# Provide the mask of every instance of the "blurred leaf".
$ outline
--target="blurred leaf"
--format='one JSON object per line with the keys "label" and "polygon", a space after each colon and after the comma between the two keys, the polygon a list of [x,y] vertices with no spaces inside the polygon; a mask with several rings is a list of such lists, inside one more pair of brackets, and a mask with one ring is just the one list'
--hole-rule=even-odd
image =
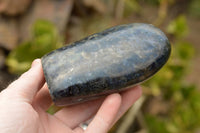
{"label": "blurred leaf", "polygon": [[33,60],[37,58],[40,58],[45,54],[51,51],[60,47],[61,47],[61,39],[60,39],[55,27],[54,28],[53,24],[47,21],[43,20],[38,20],[33,26],[33,28],[32,39],[19,45],[17,48],[10,52],[7,58],[6,62],[9,68],[9,71],[13,73],[19,74],[24,72],[29,69]]}
{"label": "blurred leaf", "polygon": [[167,32],[176,36],[177,37],[181,37],[185,36],[188,32],[188,29],[186,19],[184,15],[182,15],[176,18],[176,19],[171,22],[170,23],[167,28]]}
{"label": "blurred leaf", "polygon": [[59,107],[54,104],[52,104],[48,109],[46,112],[52,115],[56,113],[57,112],[63,108],[61,107]]}
{"label": "blurred leaf", "polygon": [[40,37],[40,36],[48,34],[49,35],[56,36],[54,35],[58,33],[55,32],[57,32],[53,24],[45,20],[39,20],[34,23],[36,24],[34,24],[32,29],[33,33],[33,37]]}
{"label": "blurred leaf", "polygon": [[195,51],[192,45],[193,44],[189,44],[191,43],[184,41],[183,43],[182,41],[180,42],[176,45],[176,50],[177,48],[179,56],[182,60],[186,60],[186,61],[191,59],[194,55]]}
{"label": "blurred leaf", "polygon": [[158,6],[159,5],[161,0],[143,0],[149,4]]}
{"label": "blurred leaf", "polygon": [[165,121],[160,120],[159,117],[156,117],[152,115],[145,115],[145,119],[148,126],[148,129],[149,133],[169,133],[171,132],[167,132],[169,131],[167,130]]}
{"label": "blurred leaf", "polygon": [[198,17],[200,17],[200,0],[192,0],[189,7],[189,11],[191,15]]}
{"label": "blurred leaf", "polygon": [[180,80],[180,78],[181,80],[184,74],[185,74],[185,70],[184,66],[180,65],[174,65],[172,64],[168,67],[173,71],[173,75],[174,77],[172,78]]}
{"label": "blurred leaf", "polygon": [[125,17],[130,15],[135,12],[138,12],[136,13],[140,12],[141,8],[138,2],[136,1],[138,0],[125,0],[125,1],[124,15]]}
{"label": "blurred leaf", "polygon": [[186,86],[181,89],[182,94],[185,99],[189,99],[193,94],[193,93],[195,90],[196,89],[194,85],[189,85],[191,86]]}

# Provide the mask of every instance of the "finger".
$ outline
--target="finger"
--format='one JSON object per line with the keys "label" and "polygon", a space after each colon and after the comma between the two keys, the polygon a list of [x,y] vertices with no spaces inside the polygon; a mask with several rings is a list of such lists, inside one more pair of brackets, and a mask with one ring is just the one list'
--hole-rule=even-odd
{"label": "finger", "polygon": [[121,116],[122,118],[122,116],[135,102],[139,99],[142,94],[142,88],[140,86],[136,86],[136,87],[131,88],[121,93],[122,99],[122,103],[116,118],[113,124],[117,121],[118,121]]}
{"label": "finger", "polygon": [[108,96],[103,103],[96,115],[86,130],[86,133],[107,133],[115,119],[120,107],[121,103],[121,96],[117,93],[116,93]]}
{"label": "finger", "polygon": [[75,133],[83,133],[84,131],[84,129],[79,126],[77,127],[73,130],[74,132]]}
{"label": "finger", "polygon": [[46,121],[44,121],[44,127],[46,132],[49,133],[75,133],[61,121],[57,119],[54,117],[51,116],[53,115],[47,115],[48,119],[47,117]]}
{"label": "finger", "polygon": [[66,107],[62,109],[53,115],[57,118],[62,121],[68,126],[73,129],[79,125],[81,123],[89,119],[94,116],[94,115],[97,111],[101,105],[104,99],[103,97],[101,98],[96,100],[90,101],[76,105],[71,105],[73,106]]}
{"label": "finger", "polygon": [[36,96],[34,101],[34,105],[39,106],[43,111],[47,111],[47,110],[50,106],[52,104],[52,100],[48,89],[47,83],[45,83],[41,90],[38,92]]}
{"label": "finger", "polygon": [[5,90],[6,92],[8,97],[12,97],[11,100],[13,97],[17,97],[20,100],[22,100],[26,102],[32,103],[33,99],[40,88],[43,86],[44,82],[43,70],[42,69],[41,60],[39,59],[37,59],[33,61],[32,66],[28,71],[21,75],[21,77],[8,86],[9,87]]}

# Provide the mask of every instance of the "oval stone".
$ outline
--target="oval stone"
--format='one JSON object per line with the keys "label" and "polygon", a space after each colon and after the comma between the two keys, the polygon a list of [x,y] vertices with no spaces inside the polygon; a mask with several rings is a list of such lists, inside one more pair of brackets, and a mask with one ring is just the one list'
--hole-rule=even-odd
{"label": "oval stone", "polygon": [[42,64],[45,77],[52,98],[56,105],[61,106],[74,104],[98,98],[98,97],[110,94],[110,93],[119,92],[137,84],[147,79],[156,73],[167,61],[170,55],[171,47],[167,38],[162,31],[152,25],[136,23],[134,24],[130,24],[113,27],[111,28],[87,37],[68,46],[65,46],[50,53],[42,57]]}

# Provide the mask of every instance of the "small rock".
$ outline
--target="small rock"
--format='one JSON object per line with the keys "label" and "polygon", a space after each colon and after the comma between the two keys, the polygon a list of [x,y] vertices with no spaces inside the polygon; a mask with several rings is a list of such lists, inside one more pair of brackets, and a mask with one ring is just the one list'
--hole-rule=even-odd
{"label": "small rock", "polygon": [[6,49],[11,50],[16,47],[16,46],[18,43],[18,36],[17,21],[15,19],[11,18],[4,18],[0,16],[0,46]]}
{"label": "small rock", "polygon": [[138,84],[152,76],[166,63],[170,55],[171,50],[171,46],[165,34],[157,28],[148,24],[140,24],[132,24],[117,26],[98,33],[94,34],[72,44],[56,50],[42,57],[42,64],[45,78],[49,88],[51,96],[56,105],[70,105],[98,98],[98,97],[125,90],[131,86]]}
{"label": "small rock", "polygon": [[29,38],[30,36],[30,34],[31,28],[34,22],[39,19],[43,19],[48,20],[54,23],[60,33],[63,33],[65,29],[66,25],[68,21],[69,15],[70,15],[73,3],[73,0],[35,0],[30,10],[21,18],[20,23],[20,38],[21,40],[25,40]]}
{"label": "small rock", "polygon": [[11,16],[18,15],[24,13],[29,6],[31,2],[31,0],[0,0],[0,13]]}

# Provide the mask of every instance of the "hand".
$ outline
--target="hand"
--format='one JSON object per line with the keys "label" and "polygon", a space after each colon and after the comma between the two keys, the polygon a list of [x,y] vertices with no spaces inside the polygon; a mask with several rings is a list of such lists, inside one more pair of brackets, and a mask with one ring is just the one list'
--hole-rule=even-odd
{"label": "hand", "polygon": [[[116,93],[110,95],[105,98],[101,98],[97,100],[84,103],[77,105],[66,107],[57,112],[53,115],[46,113],[46,111],[52,103],[47,86],[44,82],[45,82],[41,65],[41,61],[38,59],[33,62],[30,70],[25,73],[18,79],[8,86],[9,87],[0,93],[0,129],[1,133],[73,133],[79,132],[94,133],[106,133],[113,125],[128,109],[141,95],[141,88],[138,86],[128,90],[120,94]],[[78,125],[93,117],[94,117],[90,123],[85,131]]]}

